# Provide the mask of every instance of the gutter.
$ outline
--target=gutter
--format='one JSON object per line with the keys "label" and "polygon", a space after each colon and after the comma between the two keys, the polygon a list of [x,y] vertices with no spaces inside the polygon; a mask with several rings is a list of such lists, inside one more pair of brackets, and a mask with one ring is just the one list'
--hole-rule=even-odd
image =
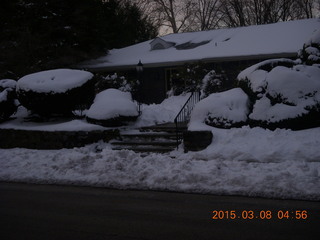
{"label": "gutter", "polygon": [[[297,52],[286,52],[288,53],[265,54],[261,54],[246,56],[234,56],[228,57],[210,58],[194,59],[190,60],[178,61],[169,61],[153,63],[144,63],[142,58],[143,67],[146,68],[171,67],[174,66],[182,66],[186,64],[190,64],[200,62],[212,63],[227,62],[237,61],[256,60],[260,60],[262,61],[267,59],[280,58],[297,58]],[[96,67],[93,65],[82,66],[80,65],[76,66],[76,68],[84,69],[95,73],[111,71],[117,71],[121,70],[122,71],[135,70],[136,64],[132,65],[120,65],[106,66]]]}

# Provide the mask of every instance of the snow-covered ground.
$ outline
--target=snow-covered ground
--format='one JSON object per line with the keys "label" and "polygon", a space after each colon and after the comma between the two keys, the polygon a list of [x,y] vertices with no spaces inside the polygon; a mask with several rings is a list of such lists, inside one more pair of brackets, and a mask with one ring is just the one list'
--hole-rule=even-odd
{"label": "snow-covered ground", "polygon": [[320,200],[320,161],[319,142],[320,128],[295,132],[286,130],[269,131],[258,128],[251,129],[245,127],[231,130],[213,129],[214,137],[213,143],[205,151],[184,153],[182,149],[166,154],[150,154],[145,157],[128,150],[114,151],[105,143],[97,143],[80,148],[55,150],[0,149],[0,181],[17,181],[37,183],[64,184],[69,184],[108,187],[123,189],[145,189],[217,194],[255,196],[282,198]]}
{"label": "snow-covered ground", "polygon": [[[229,130],[205,127],[213,132],[213,143],[204,151],[183,153],[182,148],[166,154],[150,154],[146,156],[127,150],[116,151],[107,143],[96,143],[80,148],[56,150],[0,149],[0,181],[14,181],[57,184],[67,184],[108,187],[123,189],[145,189],[231,195],[256,196],[282,198],[320,200],[320,157],[319,144],[320,128],[298,131],[279,129],[272,131],[259,128],[253,128],[245,127]],[[186,95],[167,99],[161,104],[144,106],[144,112],[134,127],[172,119],[176,113],[174,109],[185,102]]]}

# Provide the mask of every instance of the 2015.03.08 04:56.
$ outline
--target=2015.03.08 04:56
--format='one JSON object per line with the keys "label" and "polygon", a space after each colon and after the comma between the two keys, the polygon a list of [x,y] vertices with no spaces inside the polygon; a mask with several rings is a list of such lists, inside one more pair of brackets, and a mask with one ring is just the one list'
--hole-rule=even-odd
{"label": "2015.03.08 04:56", "polygon": [[212,211],[212,219],[215,220],[229,220],[242,219],[246,220],[257,219],[265,220],[276,219],[284,220],[289,219],[304,220],[308,218],[308,214],[306,210],[293,210],[295,211],[283,210],[274,211],[268,210],[262,210],[258,211],[248,210],[239,211],[233,210],[216,210]]}

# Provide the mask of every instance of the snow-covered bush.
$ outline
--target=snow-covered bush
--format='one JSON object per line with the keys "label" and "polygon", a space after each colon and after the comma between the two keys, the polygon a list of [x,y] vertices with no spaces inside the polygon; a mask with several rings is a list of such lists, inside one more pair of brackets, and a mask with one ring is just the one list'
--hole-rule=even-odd
{"label": "snow-covered bush", "polygon": [[15,88],[16,90],[16,81],[9,79],[2,79],[4,80],[0,80],[0,121],[4,121],[8,119],[12,114],[16,112],[17,108],[16,97]]}
{"label": "snow-covered bush", "polygon": [[123,92],[119,90],[115,89],[107,89],[97,94],[94,100],[94,102],[89,109],[87,113],[87,121],[91,123],[97,124],[108,127],[119,126],[125,125],[129,121],[136,120],[139,114],[138,113],[136,104],[133,102],[131,94],[128,92]]}
{"label": "snow-covered bush", "polygon": [[110,88],[119,89],[120,91],[127,92],[135,92],[137,89],[139,85],[139,81],[137,80],[127,80],[125,76],[119,75],[117,73],[113,73],[115,74],[104,76],[100,76],[98,81],[96,84],[96,91],[99,92]]}
{"label": "snow-covered bush", "polygon": [[189,127],[191,129],[200,129],[204,123],[210,126],[222,128],[226,128],[237,127],[243,126],[247,121],[247,116],[249,113],[250,106],[250,102],[248,97],[241,88],[235,88],[230,90],[218,93],[214,93],[205,98],[196,104],[192,112]]}
{"label": "snow-covered bush", "polygon": [[[240,83],[239,85],[247,92],[254,104],[251,114],[249,116],[250,124],[254,126],[256,125],[274,129],[279,127],[282,128],[301,129],[320,125],[319,112],[320,114],[320,70],[319,65],[315,65],[311,66],[298,64],[294,64],[299,62],[286,59],[279,59],[277,60],[268,60],[250,67],[239,74],[238,78]],[[272,68],[265,68],[266,64],[272,66]]]}
{"label": "snow-covered bush", "polygon": [[218,74],[213,70],[206,74],[202,81],[201,91],[203,96],[206,97],[211,94],[214,93],[221,92],[221,91],[225,90],[225,83],[227,80],[227,78],[225,74]]}
{"label": "snow-covered bush", "polygon": [[68,114],[73,110],[77,109],[81,106],[86,105],[90,105],[92,103],[94,96],[94,82],[93,74],[89,72],[79,70],[63,69],[56,69],[36,73],[25,76],[18,80],[17,85],[17,93],[20,103],[28,109],[40,114],[49,115],[52,113],[57,113]]}
{"label": "snow-covered bush", "polygon": [[259,99],[265,94],[268,83],[266,77],[269,72],[274,68],[278,66],[289,67],[294,67],[295,61],[288,59],[281,59],[266,60],[256,64],[242,71],[237,77],[238,81],[238,85],[249,97],[252,102],[254,102]]}
{"label": "snow-covered bush", "polygon": [[302,61],[304,63],[308,65],[316,64],[320,64],[320,29],[313,34],[313,35],[304,45],[302,50],[299,53],[299,57]]}
{"label": "snow-covered bush", "polygon": [[186,64],[182,67],[174,71],[172,71],[172,77],[171,75],[172,81],[172,89],[173,95],[177,96],[182,94],[186,92],[198,91],[201,89],[202,81],[202,80],[212,67],[210,64],[206,64],[200,61],[199,62],[191,64]]}

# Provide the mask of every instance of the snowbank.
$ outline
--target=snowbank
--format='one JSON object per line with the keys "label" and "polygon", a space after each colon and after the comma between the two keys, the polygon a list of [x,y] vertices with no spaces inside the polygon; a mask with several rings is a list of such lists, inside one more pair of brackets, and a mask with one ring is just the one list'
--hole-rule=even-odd
{"label": "snowbank", "polygon": [[188,93],[187,93],[177,96],[172,96],[166,99],[161,103],[160,104],[142,105],[142,113],[135,124],[136,127],[144,126],[148,126],[158,124],[170,122],[174,122],[174,119],[181,109],[182,107],[190,96],[192,94]]}
{"label": "snowbank", "polygon": [[189,126],[189,130],[200,130],[201,126],[205,123],[209,125],[214,126],[230,127],[235,124],[239,124],[247,121],[247,116],[249,112],[249,100],[248,96],[244,93],[242,89],[238,88],[233,89],[219,93],[215,93],[210,95],[196,104],[192,112],[190,121]]}
{"label": "snowbank", "polygon": [[38,183],[65,184],[109,187],[123,189],[139,189],[177,191],[182,192],[253,196],[276,198],[299,199],[320,200],[320,161],[319,142],[320,128],[300,131],[281,130],[271,131],[260,128],[244,128],[230,130],[211,128],[214,138],[213,143],[207,149],[200,152],[183,153],[182,151],[174,151],[169,154],[150,154],[145,157],[128,150],[114,151],[108,144],[98,143],[81,148],[56,150],[0,149],[0,181],[17,181]]}
{"label": "snowbank", "polygon": [[89,72],[79,70],[65,69],[54,69],[56,70],[51,70],[39,72],[27,75],[18,80],[17,86],[17,90],[32,91],[40,93],[48,93],[52,92],[57,93],[62,93],[74,88],[79,87],[86,83],[88,81],[93,78],[93,74]]}

